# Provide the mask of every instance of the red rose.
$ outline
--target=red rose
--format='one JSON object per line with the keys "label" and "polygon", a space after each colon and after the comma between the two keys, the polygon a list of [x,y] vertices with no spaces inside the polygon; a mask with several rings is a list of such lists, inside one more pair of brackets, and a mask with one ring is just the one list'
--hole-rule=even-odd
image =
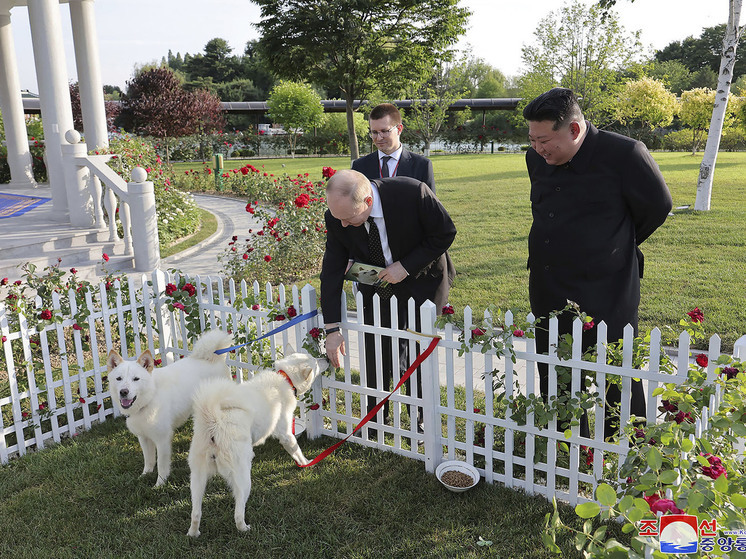
{"label": "red rose", "polygon": [[79,397],[79,401],[81,404],[85,404],[86,402],[86,401],[83,397]]}
{"label": "red rose", "polygon": [[7,337],[3,335],[1,339],[0,340],[0,341],[4,343],[5,342],[7,341]]}
{"label": "red rose", "polygon": [[22,281],[20,280],[16,280],[15,282],[14,280],[14,285],[16,286],[20,286],[22,283]]}
{"label": "red rose", "polygon": [[0,279],[0,286],[3,286],[8,284],[9,282],[9,278],[5,277],[4,279],[3,277],[1,281]]}
{"label": "red rose", "polygon": [[281,314],[277,314],[274,319],[276,321],[282,321],[286,319],[285,315]]}
{"label": "red rose", "polygon": [[190,283],[186,283],[182,288],[182,291],[184,291],[188,292],[189,296],[194,296],[196,293],[196,289],[194,285]]}
{"label": "red rose", "polygon": [[243,254],[243,259],[246,260],[248,259],[248,254],[246,253]]}
{"label": "red rose", "polygon": [[732,367],[724,367],[721,371],[721,375],[725,375],[728,380],[735,378],[739,372],[738,368]]}
{"label": "red rose", "polygon": [[668,412],[670,413],[674,413],[678,411],[678,407],[674,404],[672,403],[668,400],[662,400],[661,402],[663,410]]}
{"label": "red rose", "polygon": [[484,330],[478,327],[471,331],[471,337],[474,338],[481,336],[485,334]]}
{"label": "red rose", "polygon": [[82,329],[82,328],[79,324],[75,323],[74,322],[73,326],[72,326],[74,330],[81,331]]}
{"label": "red rose", "polygon": [[40,317],[43,320],[51,320],[52,318],[52,314],[50,310],[46,309],[45,309],[41,312]]}
{"label": "red rose", "polygon": [[442,309],[442,314],[447,315],[451,315],[455,313],[455,311],[452,305],[448,304],[446,304]]}
{"label": "red rose", "polygon": [[253,214],[255,213],[255,211],[250,202],[249,204],[247,204],[246,208],[245,208],[248,213]]}
{"label": "red rose", "polygon": [[242,167],[240,170],[241,174],[243,175],[247,175],[249,171],[250,170],[246,167]]}
{"label": "red rose", "polygon": [[674,501],[669,499],[657,499],[650,507],[651,512],[656,513],[660,512],[663,513],[670,512],[674,514],[680,514],[684,512],[677,507]]}
{"label": "red rose", "polygon": [[318,339],[320,337],[321,333],[320,329],[316,327],[314,328],[313,328],[309,331],[309,335],[314,339]]}
{"label": "red rose", "polygon": [[272,259],[273,258],[269,255],[265,255],[264,258],[265,262],[270,262]]}
{"label": "red rose", "polygon": [[336,170],[330,167],[323,167],[322,170],[322,176],[327,179],[332,177],[336,172]]}
{"label": "red rose", "polygon": [[318,403],[315,403],[310,406],[310,409],[315,411],[316,410],[320,407]]}
{"label": "red rose", "polygon": [[702,467],[702,473],[713,479],[717,479],[720,475],[724,475],[727,479],[727,469],[723,466],[720,458],[716,456],[709,454],[704,454],[710,464],[710,467]]}
{"label": "red rose", "polygon": [[289,306],[286,312],[287,316],[290,318],[295,318],[293,317],[297,316],[297,312],[293,305]]}
{"label": "red rose", "polygon": [[690,423],[694,423],[694,419],[689,412],[687,412],[679,411],[674,418],[677,424],[680,424],[686,421]]}
{"label": "red rose", "polygon": [[165,290],[165,293],[170,296],[171,295],[177,291],[177,286],[172,283],[168,283]]}
{"label": "red rose", "polygon": [[591,320],[587,322],[584,322],[582,327],[584,332],[585,331],[592,329],[595,325],[593,320]]}
{"label": "red rose", "polygon": [[525,333],[524,332],[523,330],[519,329],[515,329],[513,332],[513,336],[518,337],[523,337]]}
{"label": "red rose", "polygon": [[78,271],[74,268],[71,268],[70,271],[71,274],[76,274],[77,272]]}
{"label": "red rose", "polygon": [[103,253],[102,256],[103,260],[106,262],[110,261],[109,260],[109,255],[108,257],[107,253]]}
{"label": "red rose", "polygon": [[708,365],[708,358],[706,354],[701,353],[696,356],[695,360],[697,364],[698,365],[703,368],[706,368]]}
{"label": "red rose", "polygon": [[172,304],[174,308],[177,309],[184,311],[185,310],[185,306],[181,303],[180,302],[176,302]]}
{"label": "red rose", "polygon": [[251,310],[258,310],[260,309],[260,305],[258,304],[253,304],[251,308],[253,309]]}
{"label": "red rose", "polygon": [[298,208],[302,208],[307,207],[310,201],[310,197],[307,193],[302,193],[296,198],[294,202]]}
{"label": "red rose", "polygon": [[162,361],[159,357],[158,359],[154,359],[154,363],[156,366],[160,366],[162,362]]}
{"label": "red rose", "polygon": [[691,319],[693,323],[702,323],[704,319],[703,312],[697,307],[696,307],[691,311],[686,313]]}

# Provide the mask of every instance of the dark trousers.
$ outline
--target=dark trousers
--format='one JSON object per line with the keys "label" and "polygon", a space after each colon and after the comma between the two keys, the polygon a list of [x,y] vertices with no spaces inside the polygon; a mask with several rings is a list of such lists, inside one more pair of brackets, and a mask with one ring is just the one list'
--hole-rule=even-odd
{"label": "dark trousers", "polygon": [[[393,362],[393,347],[394,339],[389,336],[380,336],[381,350],[380,354],[376,352],[375,340],[377,335],[366,333],[364,337],[366,387],[377,388],[377,363],[381,363],[383,382],[382,390],[386,391],[391,389],[394,367],[397,367],[401,375],[409,368],[409,340],[403,339],[398,340],[399,355],[397,363]],[[390,302],[381,300],[381,326],[389,328],[392,324],[390,308]],[[400,303],[398,310],[398,327],[403,330],[408,328],[408,321],[406,305]],[[364,324],[373,325],[373,306],[372,302],[366,302],[364,309]],[[416,379],[417,395],[422,397],[422,382],[419,368],[413,375]],[[370,412],[377,403],[378,399],[374,396],[367,396],[367,411]],[[422,408],[417,407],[416,415],[418,425],[422,426]],[[404,383],[408,394],[411,395],[411,383],[412,377]],[[383,414],[384,420],[388,416],[389,406],[387,401],[383,408]],[[410,421],[414,421],[415,415],[413,406],[409,406]],[[419,317],[417,317],[415,329],[419,329]],[[370,422],[378,421],[374,416]]]}
{"label": "dark trousers", "polygon": [[[619,416],[621,397],[621,391],[619,385],[607,383],[606,396],[606,408],[604,422],[604,438],[617,438],[619,434]],[[646,414],[645,397],[642,382],[633,378],[631,388],[631,413],[644,418]],[[548,354],[549,346],[548,319],[538,322],[535,332],[537,353]],[[545,402],[548,396],[549,376],[549,366],[544,363],[537,363],[540,380],[540,389],[542,397]],[[559,335],[572,331],[572,319],[575,317],[565,313],[559,317]],[[592,329],[584,333],[582,343],[583,352],[596,345],[596,330]],[[587,413],[583,412],[580,421],[580,436],[590,437],[590,432]],[[557,395],[571,394],[571,383],[557,383]],[[566,421],[557,425],[558,430],[563,431],[569,427]],[[584,384],[585,374],[581,373],[580,391],[585,391]],[[617,337],[612,335],[609,328],[609,342],[616,341]]]}

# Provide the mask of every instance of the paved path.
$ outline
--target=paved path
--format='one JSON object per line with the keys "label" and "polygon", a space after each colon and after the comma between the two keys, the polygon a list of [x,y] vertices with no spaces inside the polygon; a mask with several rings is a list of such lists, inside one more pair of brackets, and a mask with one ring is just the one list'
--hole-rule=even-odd
{"label": "paved path", "polygon": [[232,236],[236,235],[240,238],[245,238],[248,229],[259,227],[259,221],[252,215],[245,211],[246,201],[238,199],[211,195],[195,194],[194,199],[199,207],[212,213],[217,219],[218,224],[216,232],[210,237],[190,248],[162,260],[161,269],[167,270],[175,268],[190,275],[217,275],[221,273],[223,266],[217,259],[227,248]]}

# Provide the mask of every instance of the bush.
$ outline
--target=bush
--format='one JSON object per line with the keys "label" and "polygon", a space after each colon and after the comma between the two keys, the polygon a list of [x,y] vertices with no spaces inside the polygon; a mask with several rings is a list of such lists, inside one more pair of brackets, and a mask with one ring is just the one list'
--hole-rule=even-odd
{"label": "bush", "polygon": [[[247,190],[260,193],[265,197],[251,196],[245,210],[261,220],[262,226],[257,229],[249,229],[242,240],[234,235],[221,259],[226,275],[237,281],[244,280],[248,282],[258,281],[262,285],[268,281],[274,284],[294,282],[316,272],[320,265],[324,250],[326,231],[324,225],[325,200],[323,196],[324,182],[314,184],[308,180],[308,174],[291,177],[274,178],[250,166],[241,169],[238,180],[247,185]],[[253,185],[260,186],[258,190],[253,189]]]}
{"label": "bush", "polygon": [[671,132],[665,135],[662,140],[662,149],[669,151],[691,151],[692,147],[692,131],[689,129],[684,129]]}
{"label": "bush", "polygon": [[[142,138],[126,134],[111,139],[109,149],[103,152],[116,154],[109,162],[109,166],[126,180],[130,181],[132,169],[137,166],[143,167],[148,173],[148,179],[154,183],[160,247],[165,248],[172,244],[178,239],[193,233],[198,227],[200,222],[198,209],[190,194],[181,191],[173,185],[173,173],[164,166],[153,144]],[[103,153],[99,150],[94,153]]]}

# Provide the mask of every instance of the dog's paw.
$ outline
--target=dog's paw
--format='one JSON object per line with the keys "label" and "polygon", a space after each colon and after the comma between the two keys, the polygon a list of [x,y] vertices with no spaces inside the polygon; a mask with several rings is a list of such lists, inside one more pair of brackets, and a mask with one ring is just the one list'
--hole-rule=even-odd
{"label": "dog's paw", "polygon": [[165,485],[166,481],[164,478],[162,478],[159,476],[154,486],[152,487],[156,488],[161,487]]}
{"label": "dog's paw", "polygon": [[246,523],[242,521],[239,523],[238,521],[236,524],[237,529],[242,532],[245,532],[250,530],[250,525],[246,524]]}
{"label": "dog's paw", "polygon": [[200,536],[201,532],[197,529],[191,528],[190,529],[187,533],[188,536],[193,537],[195,538]]}

